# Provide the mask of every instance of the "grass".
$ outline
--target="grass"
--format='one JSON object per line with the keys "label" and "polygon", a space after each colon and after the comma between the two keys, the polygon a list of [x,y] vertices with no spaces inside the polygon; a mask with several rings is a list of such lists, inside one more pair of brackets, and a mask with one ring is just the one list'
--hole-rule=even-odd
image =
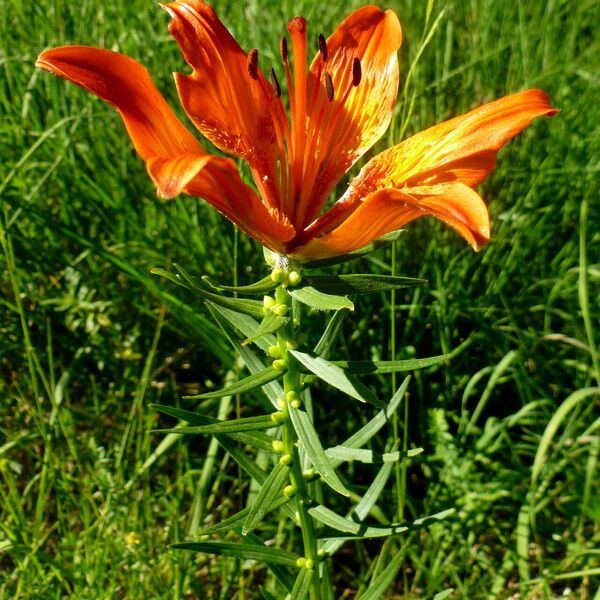
{"label": "grass", "polygon": [[[185,538],[217,510],[215,521],[244,507],[245,479],[218,445],[193,438],[174,441],[149,431],[165,423],[149,405],[156,402],[190,408],[180,396],[220,385],[239,371],[234,355],[199,299],[173,288],[150,274],[150,268],[180,263],[193,272],[246,283],[264,276],[261,251],[215,212],[188,197],[161,205],[114,112],[83,92],[32,67],[38,53],[48,46],[82,43],[119,50],[144,62],[173,107],[178,107],[170,72],[184,69],[182,58],[166,31],[167,16],[151,1],[128,2],[2,0],[0,15],[0,242],[0,387],[4,400],[0,408],[0,598],[254,598],[265,574],[256,564],[174,552],[167,545]],[[389,358],[393,341],[398,359],[456,352],[448,366],[415,372],[400,432],[407,447],[422,446],[426,451],[406,466],[403,512],[411,519],[456,505],[458,514],[427,530],[386,544],[388,561],[396,557],[398,572],[385,598],[429,598],[452,588],[451,598],[600,598],[600,491],[597,462],[600,448],[599,373],[600,224],[599,167],[600,9],[595,1],[388,1],[403,23],[402,86],[395,122],[377,149],[489,99],[529,87],[544,87],[562,112],[551,121],[538,122],[501,152],[498,168],[482,187],[493,217],[493,242],[477,255],[452,233],[429,220],[413,224],[392,252],[381,252],[353,268],[380,272],[425,277],[429,285],[411,292],[360,301],[335,350],[336,358]],[[221,16],[245,48],[260,47],[264,63],[275,62],[277,40],[288,17],[306,15],[312,33],[328,32],[358,3],[266,2],[214,2]],[[376,560],[379,541],[350,545],[333,566],[339,598],[351,597],[388,563]],[[315,420],[329,446],[365,421],[363,412],[328,391]],[[204,410],[216,416],[256,414],[257,398],[237,404],[228,399],[206,401]],[[380,516],[391,519],[396,509],[392,484],[379,506]],[[394,381],[387,376],[366,381],[391,396]],[[363,465],[348,473],[357,485],[373,477]],[[311,334],[317,339],[321,323],[317,317]]]}

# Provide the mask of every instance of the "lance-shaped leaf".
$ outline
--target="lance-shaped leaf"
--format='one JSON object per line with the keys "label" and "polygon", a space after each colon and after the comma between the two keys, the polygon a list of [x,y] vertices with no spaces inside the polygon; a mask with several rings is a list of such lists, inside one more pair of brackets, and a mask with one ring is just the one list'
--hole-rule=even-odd
{"label": "lance-shaped leaf", "polygon": [[[233,319],[236,313],[209,303],[207,305],[213,317],[221,327],[227,338],[232,345],[239,354],[251,373],[258,373],[264,371],[266,368],[264,364],[250,348],[242,346],[237,339],[235,339],[231,333],[227,315]],[[263,391],[273,406],[279,410],[278,399],[284,394],[281,385],[275,380],[263,386]],[[256,342],[260,345],[263,340],[273,345],[276,341],[273,336],[263,336]],[[250,320],[258,327],[258,323],[249,317],[242,315],[237,315],[245,320]]]}
{"label": "lance-shaped leaf", "polygon": [[249,391],[267,384],[281,376],[281,371],[277,370],[272,367],[268,367],[263,370],[225,387],[219,390],[191,396],[184,396],[185,399],[201,399],[216,398],[226,396],[232,396]]}
{"label": "lance-shaped leaf", "polygon": [[353,294],[367,294],[390,291],[390,290],[413,287],[427,283],[427,280],[405,277],[369,274],[344,274],[346,275],[326,276],[315,276],[307,275],[304,280],[319,291],[328,294],[340,295]]}
{"label": "lance-shaped leaf", "polygon": [[261,522],[276,499],[280,497],[283,488],[289,480],[290,467],[278,463],[272,470],[261,487],[243,525],[242,534],[244,535],[253,530]]}
{"label": "lance-shaped leaf", "polygon": [[423,528],[441,520],[454,513],[455,509],[451,508],[429,516],[418,519],[412,522],[394,523],[387,525],[370,525],[341,516],[323,505],[319,505],[309,509],[309,512],[315,519],[328,526],[342,533],[342,535],[338,534],[333,534],[323,539],[363,539],[380,537],[384,537]]}
{"label": "lance-shaped leaf", "polygon": [[411,449],[407,451],[397,451],[382,453],[367,449],[361,449],[351,448],[343,445],[339,445],[334,447],[328,448],[325,452],[329,459],[340,461],[356,461],[369,464],[378,463],[396,462],[402,458],[411,458],[420,454],[423,452],[423,448]]}
{"label": "lance-shaped leaf", "polygon": [[[256,330],[260,327],[260,323],[250,316],[238,313],[234,311],[224,307],[209,303],[208,305],[214,318],[222,325],[224,319],[235,330],[239,332],[246,338],[254,336]],[[256,344],[262,349],[266,351],[269,346],[274,345],[277,341],[275,337],[268,334],[256,340]],[[216,314],[220,315],[217,318]]]}
{"label": "lance-shaped leaf", "polygon": [[[175,407],[163,405],[151,404],[150,407],[162,413],[172,416],[192,425],[203,426],[218,424],[223,422],[211,417],[195,412],[189,411]],[[230,432],[220,434],[229,438],[243,444],[247,444],[258,449],[270,451],[272,448],[272,438],[265,434],[257,431],[253,432]],[[174,428],[173,431],[179,433],[185,426]],[[271,426],[276,426],[272,421]]]}
{"label": "lance-shaped leaf", "polygon": [[290,416],[297,435],[312,463],[314,467],[321,477],[332,489],[345,496],[350,496],[349,492],[342,483],[336,473],[320,442],[319,437],[307,413],[301,410],[295,409],[290,407]]}
{"label": "lance-shaped leaf", "polygon": [[[240,533],[243,526],[251,510],[251,507],[247,507],[215,524],[207,527],[199,531],[200,535],[213,535],[239,529]],[[266,508],[265,515],[276,510],[291,500],[290,498],[280,495]]]}
{"label": "lance-shaped leaf", "polygon": [[256,341],[266,335],[274,333],[289,322],[289,317],[280,317],[271,312],[268,312],[263,319],[259,326],[254,333],[254,334],[245,339],[242,344],[244,346]]}
{"label": "lance-shaped leaf", "polygon": [[336,295],[325,293],[311,286],[305,286],[288,291],[289,294],[296,300],[312,308],[319,310],[338,310],[343,309],[354,310],[354,304],[346,297],[342,295]]}
{"label": "lance-shaped leaf", "polygon": [[[363,521],[374,507],[382,492],[388,480],[393,468],[393,463],[385,463],[379,471],[377,475],[369,487],[356,506],[348,513],[347,517],[356,520]],[[322,550],[328,555],[332,555],[343,545],[345,540],[333,540],[329,539],[322,542]],[[398,446],[396,442],[394,449]]]}
{"label": "lance-shaped leaf", "polygon": [[269,429],[277,426],[272,419],[270,415],[264,415],[252,417],[219,421],[205,425],[182,427],[166,429],[155,429],[154,432],[185,434],[190,434],[194,435],[201,434],[225,434]]}
{"label": "lance-shaped leaf", "polygon": [[330,318],[322,335],[314,349],[314,354],[320,356],[325,359],[328,359],[341,330],[341,327],[349,311],[339,310]]}
{"label": "lance-shaped leaf", "polygon": [[270,275],[255,283],[244,286],[227,286],[214,281],[211,277],[204,275],[201,279],[216,290],[227,291],[251,295],[262,295],[274,289],[278,285],[273,280]]}
{"label": "lance-shaped leaf", "polygon": [[385,408],[385,403],[379,400],[373,392],[353,377],[345,373],[343,369],[318,356],[314,357],[306,353],[294,350],[290,350],[291,354],[308,370],[324,381],[355,399],[372,404],[380,408]]}
{"label": "lance-shaped leaf", "polygon": [[174,274],[159,268],[155,268],[150,270],[152,274],[159,275],[181,286],[196,292],[206,299],[235,311],[257,317],[263,317],[263,305],[261,301],[239,298],[233,298],[216,294],[207,290],[204,286],[196,285],[192,286],[178,274]]}
{"label": "lance-shaped leaf", "polygon": [[[396,412],[401,402],[404,397],[410,381],[410,376],[407,376],[394,395],[385,409],[381,411],[365,425],[342,443],[343,446],[351,448],[360,448],[379,431],[386,423],[390,423],[394,413]],[[341,461],[332,459],[334,466],[338,466]]]}
{"label": "lance-shaped leaf", "polygon": [[314,571],[311,569],[302,568],[299,573],[294,584],[294,586],[290,595],[290,600],[304,600],[308,596],[312,579],[314,575]]}
{"label": "lance-shaped leaf", "polygon": [[417,359],[412,359],[388,361],[332,361],[333,364],[353,374],[386,374],[416,370],[437,365],[442,363],[446,363],[452,358],[452,354],[445,354],[432,357]]}
{"label": "lance-shaped leaf", "polygon": [[170,545],[171,548],[195,552],[213,554],[233,557],[248,560],[254,560],[267,563],[278,564],[292,567],[296,566],[296,562],[299,556],[278,548],[241,543],[215,542],[186,542]]}

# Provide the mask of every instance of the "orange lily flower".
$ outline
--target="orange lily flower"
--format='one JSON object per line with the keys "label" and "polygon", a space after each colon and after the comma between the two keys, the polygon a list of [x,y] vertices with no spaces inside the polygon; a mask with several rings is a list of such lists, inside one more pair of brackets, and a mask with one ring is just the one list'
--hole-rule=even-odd
{"label": "orange lily flower", "polygon": [[36,65],[87,89],[116,108],[161,197],[170,198],[182,193],[201,197],[265,247],[299,262],[347,254],[425,214],[435,216],[454,228],[477,250],[489,240],[489,212],[475,188],[494,168],[498,150],[539,116],[556,114],[544,92],[533,89],[506,96],[418,134],[372,158],[350,184],[348,191],[328,211],[322,212],[330,192],[349,169],[383,135],[391,120],[399,83],[398,51],[403,37],[396,13],[365,5],[348,16],[328,39],[318,35],[318,51],[307,71],[307,23],[299,16],[287,23],[292,52],[285,37],[281,39],[280,52],[287,89],[287,106],[274,68],[267,79],[258,65],[258,50],[244,52],[208,4],[200,0],[177,0],[164,7],[172,19],[169,27],[193,72],[189,75],[174,74],[182,106],[197,129],[221,151],[248,161],[257,191],[243,182],[232,159],[208,154],[181,122],[155,87],[146,69],[133,59],[111,51],[81,46],[61,47],[44,51]]}

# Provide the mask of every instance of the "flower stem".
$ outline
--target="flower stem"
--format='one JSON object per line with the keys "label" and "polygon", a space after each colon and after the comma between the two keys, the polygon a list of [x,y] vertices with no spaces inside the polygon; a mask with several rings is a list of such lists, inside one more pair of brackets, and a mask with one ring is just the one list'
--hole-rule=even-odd
{"label": "flower stem", "polygon": [[304,559],[302,568],[315,569],[311,585],[311,600],[321,600],[322,595],[318,564],[319,560],[316,535],[312,518],[308,512],[311,502],[309,491],[303,472],[297,445],[297,437],[291,418],[291,413],[298,409],[300,401],[300,376],[297,359],[288,351],[296,345],[297,328],[291,296],[283,285],[279,285],[275,293],[276,304],[287,306],[287,314],[290,318],[288,323],[278,331],[277,337],[282,356],[286,364],[286,369],[283,379],[284,396],[281,400],[281,409],[284,418],[282,428],[283,453],[291,458],[290,468],[290,478],[296,502],[298,523],[301,530],[304,549]]}

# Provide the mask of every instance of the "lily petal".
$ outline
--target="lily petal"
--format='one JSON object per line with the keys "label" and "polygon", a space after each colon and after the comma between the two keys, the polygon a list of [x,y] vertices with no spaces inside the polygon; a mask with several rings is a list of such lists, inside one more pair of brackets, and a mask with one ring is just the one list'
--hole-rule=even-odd
{"label": "lily petal", "polygon": [[461,116],[449,120],[417,134],[374,157],[362,170],[351,184],[349,192],[344,201],[348,203],[356,202],[372,191],[387,187],[397,188],[429,185],[457,181],[473,187],[482,182],[495,166],[497,153],[507,141],[524,130],[536,118],[544,115],[551,116],[558,112],[550,103],[548,96],[541,90],[533,89],[506,96],[498,100],[481,106]]}
{"label": "lily petal", "polygon": [[145,160],[153,156],[168,157],[191,153],[202,155],[205,153],[201,145],[179,120],[153,83],[145,67],[130,57],[107,50],[83,46],[66,46],[47,50],[38,57],[37,66],[74,83],[112,105],[120,114],[138,153]]}
{"label": "lily petal", "polygon": [[386,234],[399,229],[418,217],[431,215],[447,223],[457,231],[478,251],[490,238],[489,218],[486,206],[479,194],[463,183],[455,182],[433,186],[398,189],[389,188],[376,191],[365,198],[351,215],[332,231],[319,237],[314,238],[305,245],[292,252],[292,256],[300,260],[323,258],[345,254],[362,247]]}
{"label": "lily petal", "polygon": [[274,178],[277,147],[273,113],[269,109],[272,103],[264,98],[267,93],[271,99],[277,95],[256,65],[255,80],[248,72],[248,56],[221,22],[212,7],[200,0],[179,0],[164,7],[172,18],[168,29],[179,45],[187,62],[194,69],[191,75],[176,74],[175,79],[182,104],[188,115],[200,132],[221,150],[247,160],[253,168],[260,172],[258,178]]}
{"label": "lily petal", "polygon": [[146,69],[138,62],[126,56],[111,51],[83,46],[70,46],[47,50],[40,55],[36,65],[76,84],[112,105],[120,114],[138,153],[146,162],[149,173],[157,187],[159,195],[164,198],[171,198],[183,192],[203,198],[252,236],[270,247],[280,247],[280,239],[287,240],[294,236],[293,227],[264,208],[255,192],[242,181],[233,160],[208,155],[196,139],[179,120],[154,85]]}
{"label": "lily petal", "polygon": [[[375,6],[364,6],[349,15],[326,41],[328,59],[324,62],[322,54],[318,53],[312,63],[307,86],[311,111],[309,118],[309,131],[313,131],[312,145],[308,146],[308,179],[303,184],[310,193],[312,205],[307,209],[305,223],[311,222],[318,213],[332,188],[344,174],[386,131],[392,116],[398,89],[399,75],[397,53],[402,41],[402,31],[396,14],[390,10],[384,12]],[[330,101],[324,79],[326,72],[331,79],[334,98]],[[359,73],[355,72],[355,58],[360,62]]]}

